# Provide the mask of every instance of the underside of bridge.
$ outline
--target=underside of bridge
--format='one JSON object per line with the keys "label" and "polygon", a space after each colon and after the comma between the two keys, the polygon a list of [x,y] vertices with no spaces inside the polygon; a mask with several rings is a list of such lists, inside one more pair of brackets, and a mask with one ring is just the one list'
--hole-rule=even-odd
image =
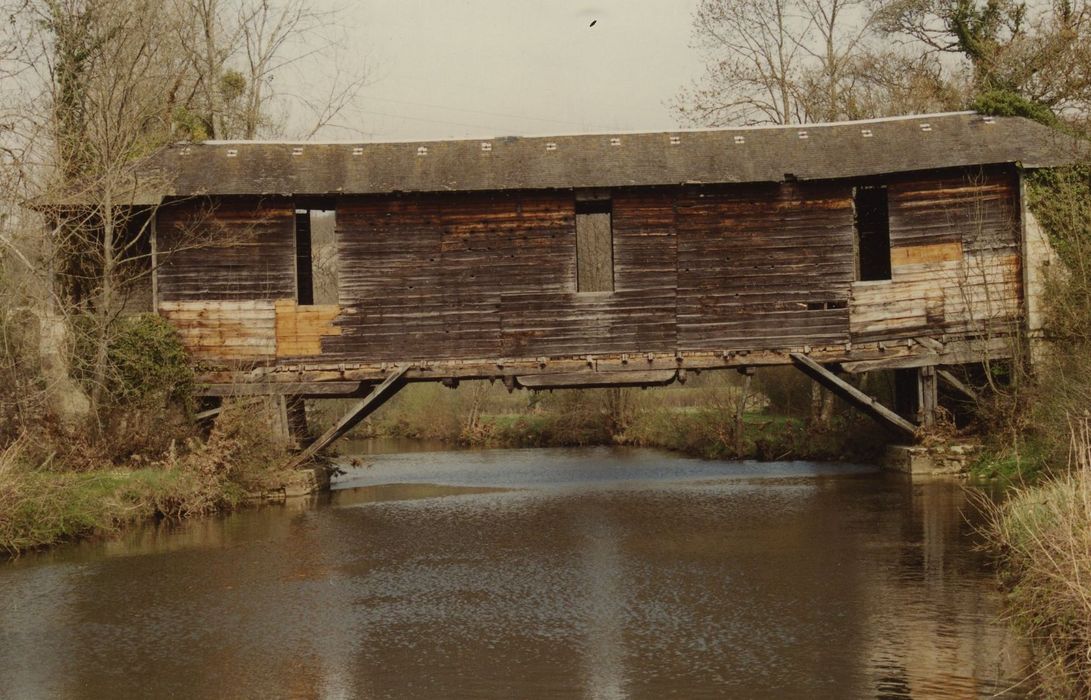
{"label": "underside of bridge", "polygon": [[[275,379],[202,384],[198,393],[214,400],[252,396],[278,396],[285,433],[301,448],[292,465],[300,466],[317,456],[384,405],[411,382],[439,382],[454,389],[463,381],[501,382],[509,391],[524,390],[585,389],[670,386],[702,372],[731,369],[750,374],[756,368],[791,364],[809,378],[876,422],[894,443],[913,443],[937,421],[940,382],[946,385],[950,394],[976,401],[976,393],[955,375],[968,366],[980,366],[983,356],[992,362],[1011,356],[1011,338],[942,345],[922,342],[855,348],[845,361],[832,348],[806,348],[799,352],[775,353],[744,353],[716,358],[710,356],[661,358],[649,355],[636,362],[631,358],[590,358],[556,363],[544,361],[529,367],[501,362],[490,365],[392,365],[368,370],[347,368],[335,370],[309,369],[275,373]],[[359,398],[334,425],[317,438],[309,433],[302,400]],[[894,371],[895,403],[890,407],[860,389],[861,379],[867,372]]]}

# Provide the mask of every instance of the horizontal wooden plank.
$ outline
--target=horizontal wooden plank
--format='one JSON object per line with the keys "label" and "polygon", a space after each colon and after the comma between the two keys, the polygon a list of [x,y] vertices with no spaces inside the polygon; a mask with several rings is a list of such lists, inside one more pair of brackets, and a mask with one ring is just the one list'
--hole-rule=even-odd
{"label": "horizontal wooden plank", "polygon": [[896,268],[911,265],[929,264],[952,261],[962,261],[962,242],[945,242],[907,246],[891,247],[891,266]]}

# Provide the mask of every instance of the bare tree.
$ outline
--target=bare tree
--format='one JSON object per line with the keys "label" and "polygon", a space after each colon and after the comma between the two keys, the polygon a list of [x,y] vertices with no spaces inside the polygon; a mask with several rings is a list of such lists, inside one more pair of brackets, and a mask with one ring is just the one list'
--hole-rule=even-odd
{"label": "bare tree", "polygon": [[54,253],[52,269],[63,286],[67,305],[89,322],[81,326],[90,347],[91,408],[101,406],[107,370],[107,350],[114,325],[124,309],[139,270],[150,268],[150,252],[143,247],[150,219],[142,195],[147,183],[138,182],[133,169],[137,160],[162,146],[170,134],[161,109],[165,86],[178,68],[178,57],[169,44],[170,35],[155,2],[108,0],[81,2],[46,2],[38,19],[48,50],[43,56],[49,61],[55,170],[45,197]]}
{"label": "bare tree", "polygon": [[[270,106],[279,94],[271,86],[272,74],[302,59],[284,47],[320,25],[326,16],[310,12],[301,1],[278,6],[267,0],[241,0],[222,6],[220,0],[180,0],[172,7],[153,0],[11,0],[4,8],[11,26],[0,41],[0,73],[6,76],[0,91],[0,164],[19,173],[18,192],[7,177],[0,195],[7,210],[0,220],[0,244],[5,258],[47,284],[51,313],[67,320],[69,344],[80,345],[86,365],[80,377],[90,385],[90,407],[95,416],[107,400],[108,351],[120,318],[133,309],[134,298],[148,293],[152,264],[148,231],[157,205],[156,184],[138,176],[137,163],[180,136],[198,136],[186,116],[199,112],[210,135],[253,137],[274,129]],[[314,96],[311,105],[322,106],[320,123],[328,123],[356,94],[342,85],[329,100]],[[49,232],[34,249],[15,231],[36,219],[44,222]],[[179,236],[181,247],[207,244],[207,236]],[[191,42],[195,23],[205,43]],[[17,206],[32,201],[32,210]]]}
{"label": "bare tree", "polygon": [[810,32],[810,22],[801,11],[801,4],[793,0],[764,0],[757,2],[742,0],[703,0],[696,11],[693,22],[695,46],[706,55],[705,74],[702,80],[681,93],[674,101],[674,110],[683,122],[694,125],[715,126],[737,123],[770,123],[783,124],[803,120],[794,88],[800,79],[802,59],[799,37]]}
{"label": "bare tree", "polygon": [[307,124],[304,136],[309,137],[332,122],[356,100],[367,78],[364,64],[349,72],[338,68],[323,70],[320,79],[309,82],[325,85],[320,95],[290,94],[273,88],[274,79],[297,67],[308,66],[314,73],[314,58],[331,65],[337,57],[336,12],[315,10],[304,0],[175,0],[173,12],[183,20],[178,25],[178,39],[187,57],[194,81],[188,95],[178,94],[177,109],[183,132],[194,138],[251,139],[284,129],[284,116],[273,106],[278,102],[291,101],[299,121]]}
{"label": "bare tree", "polygon": [[702,79],[680,93],[671,105],[682,122],[692,125],[713,126],[766,123],[781,124],[831,120],[847,116],[854,91],[856,58],[864,53],[870,25],[870,15],[865,11],[864,0],[702,0],[693,18],[694,43],[706,56],[706,72]]}
{"label": "bare tree", "polygon": [[887,36],[899,41],[919,55],[940,54],[950,56],[956,67],[963,66],[970,76],[971,98],[1017,99],[1049,109],[1049,113],[1072,117],[1086,117],[1091,105],[1091,4],[1084,0],[1023,1],[1019,0],[878,0],[875,14],[876,26]]}
{"label": "bare tree", "polygon": [[799,100],[805,107],[811,121],[831,121],[842,118],[859,116],[852,113],[857,82],[860,78],[858,58],[867,51],[866,42],[870,29],[870,17],[863,10],[862,0],[827,0],[805,4],[810,25],[813,29],[814,42],[804,42],[800,45],[809,58]]}
{"label": "bare tree", "polygon": [[[973,90],[973,73],[953,57],[959,47],[936,16],[913,14],[946,0],[867,0],[703,0],[694,16],[693,41],[706,57],[704,77],[675,96],[672,106],[681,123],[693,126],[770,123],[777,124],[832,121],[966,108]],[[1078,25],[1077,12],[1068,22]],[[1061,30],[1055,36],[1068,36]]]}
{"label": "bare tree", "polygon": [[[148,234],[157,204],[156,184],[137,177],[136,163],[179,137],[253,137],[281,129],[274,102],[288,98],[313,111],[315,129],[332,121],[355,98],[363,79],[337,81],[322,96],[284,96],[273,86],[274,75],[335,49],[318,34],[335,16],[312,11],[300,0],[173,0],[170,4],[151,0],[0,0],[7,26],[0,36],[0,244],[0,283],[11,290],[9,269],[16,268],[45,292],[40,304],[44,330],[68,327],[67,345],[80,345],[85,365],[80,377],[88,384],[94,414],[107,400],[108,349],[120,319],[148,289],[153,264]],[[176,237],[181,248],[209,243],[193,232]],[[171,253],[159,250],[159,264]]]}

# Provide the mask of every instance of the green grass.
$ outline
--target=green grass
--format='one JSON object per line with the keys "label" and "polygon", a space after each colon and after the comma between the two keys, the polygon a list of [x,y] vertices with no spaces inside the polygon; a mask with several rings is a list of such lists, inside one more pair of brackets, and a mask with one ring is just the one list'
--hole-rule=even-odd
{"label": "green grass", "polygon": [[5,494],[0,499],[0,549],[12,554],[61,541],[113,533],[125,525],[150,518],[168,509],[194,488],[191,475],[181,471],[150,468],[131,470],[118,469],[83,472],[64,472],[30,469],[14,465],[0,479]]}
{"label": "green grass", "polygon": [[97,468],[80,469],[50,460],[38,465],[30,438],[20,438],[0,451],[0,551],[10,555],[59,542],[92,536],[109,535],[130,524],[155,517],[181,518],[229,509],[241,503],[249,494],[272,493],[283,487],[292,475],[284,466],[287,454],[284,445],[269,434],[269,419],[260,415],[261,407],[248,406],[245,410],[231,407],[221,414],[207,440],[192,439],[176,450],[173,446],[161,459],[124,468],[99,460]]}
{"label": "green grass", "polygon": [[1005,450],[984,453],[971,465],[970,470],[971,477],[977,481],[995,481],[1001,484],[1010,484],[1036,481],[1042,469],[1041,463],[1034,457]]}

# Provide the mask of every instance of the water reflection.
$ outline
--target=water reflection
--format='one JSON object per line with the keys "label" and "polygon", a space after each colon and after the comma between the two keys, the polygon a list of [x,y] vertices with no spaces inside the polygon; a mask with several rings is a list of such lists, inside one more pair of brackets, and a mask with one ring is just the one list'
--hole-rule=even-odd
{"label": "water reflection", "polygon": [[68,696],[73,697],[648,697],[988,697],[1019,678],[1020,652],[996,620],[998,599],[973,540],[965,496],[957,484],[908,482],[861,468],[697,462],[646,451],[545,450],[376,456],[372,467],[352,470],[340,483],[357,485],[321,499],[177,526],[147,528],[116,542],[65,548],[0,567],[0,697]]}
{"label": "water reflection", "polygon": [[589,512],[579,519],[578,524],[585,541],[582,553],[582,571],[584,588],[587,592],[585,618],[587,651],[583,660],[586,673],[588,696],[597,700],[611,700],[627,697],[625,686],[623,623],[627,613],[627,589],[624,578],[623,561],[619,548],[619,537],[613,526],[601,513]]}

